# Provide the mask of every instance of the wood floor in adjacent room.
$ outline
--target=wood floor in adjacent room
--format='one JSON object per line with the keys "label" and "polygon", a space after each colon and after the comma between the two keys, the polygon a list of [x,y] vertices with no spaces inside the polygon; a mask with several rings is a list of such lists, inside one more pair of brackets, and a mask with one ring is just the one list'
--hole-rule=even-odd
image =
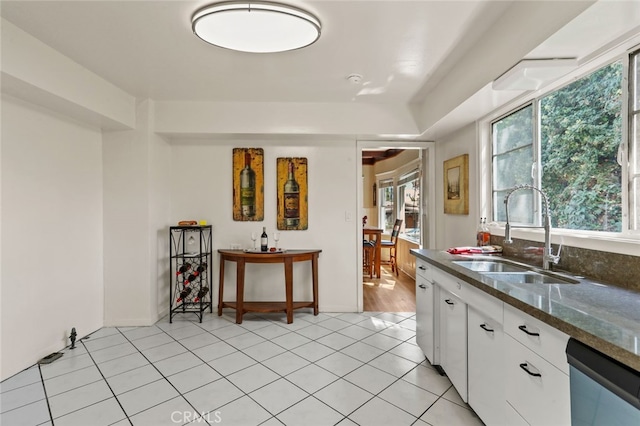
{"label": "wood floor in adjacent room", "polygon": [[370,278],[366,275],[363,279],[363,307],[364,311],[386,312],[415,312],[415,280],[409,276],[401,272],[398,276],[391,272],[390,266],[386,265],[382,265],[381,278]]}

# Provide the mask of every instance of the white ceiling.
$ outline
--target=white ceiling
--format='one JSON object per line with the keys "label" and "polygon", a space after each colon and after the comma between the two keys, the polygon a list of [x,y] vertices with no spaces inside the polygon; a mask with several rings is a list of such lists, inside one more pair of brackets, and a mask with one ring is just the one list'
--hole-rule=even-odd
{"label": "white ceiling", "polygon": [[[208,45],[191,33],[190,17],[197,9],[213,1],[28,1],[2,1],[0,12],[4,18],[105,79],[138,98],[171,101],[353,103],[428,104],[431,94],[470,53],[482,48],[488,65],[505,61],[498,72],[493,71],[475,86],[483,87],[517,61],[499,51],[492,51],[484,38],[497,28],[508,28],[508,11],[513,12],[514,4],[543,2],[474,1],[376,1],[286,0],[317,15],[323,24],[321,39],[306,49],[274,54],[253,54],[234,52]],[[611,40],[638,28],[640,1],[603,1],[571,23],[556,33],[553,20],[538,22],[542,39],[517,57],[570,56],[584,58]],[[522,39],[522,46],[528,46],[534,39],[531,34],[503,34],[504,38]],[[362,74],[364,80],[357,86],[345,78],[352,73]],[[461,99],[450,111],[462,106],[465,100]],[[553,2],[547,2],[548,11],[553,11]],[[475,63],[479,71],[484,63]]]}

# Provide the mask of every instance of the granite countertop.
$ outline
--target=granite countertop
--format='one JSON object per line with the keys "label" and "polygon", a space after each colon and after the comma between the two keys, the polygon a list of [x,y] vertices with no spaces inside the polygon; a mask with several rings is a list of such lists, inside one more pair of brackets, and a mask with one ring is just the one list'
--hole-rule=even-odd
{"label": "granite countertop", "polygon": [[[570,284],[513,284],[492,279],[452,262],[462,260],[485,260],[488,256],[468,255],[452,255],[445,251],[417,249],[412,249],[411,253],[448,273],[544,322],[632,368],[640,372],[640,293],[568,274],[565,276],[578,282]],[[534,270],[542,272],[539,268]]]}

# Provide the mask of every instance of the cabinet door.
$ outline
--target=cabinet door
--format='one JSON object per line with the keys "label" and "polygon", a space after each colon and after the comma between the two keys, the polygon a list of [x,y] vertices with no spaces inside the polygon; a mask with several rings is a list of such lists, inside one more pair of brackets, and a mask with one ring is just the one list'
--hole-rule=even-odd
{"label": "cabinet door", "polygon": [[480,417],[486,425],[505,425],[505,386],[503,368],[504,370],[504,332],[501,324],[469,306],[468,313],[468,403]]}
{"label": "cabinet door", "polygon": [[468,399],[467,382],[467,305],[451,293],[441,288],[439,308],[440,312],[440,364],[465,403]]}
{"label": "cabinet door", "polygon": [[431,364],[435,365],[439,364],[439,350],[437,343],[435,325],[435,312],[434,296],[436,292],[436,286],[421,275],[416,275],[416,339],[418,344]]}

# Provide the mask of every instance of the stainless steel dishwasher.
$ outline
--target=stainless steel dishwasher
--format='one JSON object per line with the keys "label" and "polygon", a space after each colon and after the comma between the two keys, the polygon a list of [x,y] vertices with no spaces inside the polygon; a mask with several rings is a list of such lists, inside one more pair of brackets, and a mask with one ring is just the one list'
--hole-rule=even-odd
{"label": "stainless steel dishwasher", "polygon": [[640,425],[640,372],[634,370],[588,346],[572,338],[568,342],[566,351],[570,369],[571,414],[572,426],[611,426]]}

